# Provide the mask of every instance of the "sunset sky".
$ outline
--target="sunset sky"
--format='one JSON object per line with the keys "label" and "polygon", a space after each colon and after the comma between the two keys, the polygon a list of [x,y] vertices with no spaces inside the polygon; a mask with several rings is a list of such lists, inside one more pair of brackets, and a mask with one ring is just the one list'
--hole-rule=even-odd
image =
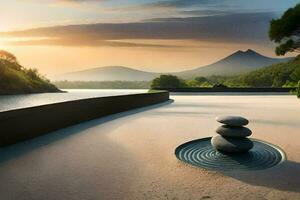
{"label": "sunset sky", "polygon": [[44,74],[51,76],[62,73],[96,67],[115,65],[131,67],[142,70],[161,72],[185,70],[209,64],[237,50],[245,50],[250,48],[269,56],[275,56],[273,52],[274,46],[269,40],[267,34],[270,19],[279,17],[287,8],[295,6],[299,0],[179,0],[47,0],[11,0],[9,1],[1,1],[0,14],[0,49],[11,51],[19,58],[19,62],[25,66],[38,68]]}

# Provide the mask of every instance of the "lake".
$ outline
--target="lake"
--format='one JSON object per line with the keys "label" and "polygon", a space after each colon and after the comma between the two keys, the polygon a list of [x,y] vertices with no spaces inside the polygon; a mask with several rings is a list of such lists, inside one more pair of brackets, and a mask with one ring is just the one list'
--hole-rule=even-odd
{"label": "lake", "polygon": [[75,100],[90,98],[99,97],[113,96],[122,95],[142,93],[147,92],[147,90],[138,90],[130,89],[132,90],[116,89],[68,89],[70,90],[63,90],[68,92],[64,93],[44,93],[36,94],[14,95],[4,95],[0,96],[0,112],[17,109],[35,106],[48,104],[61,102]]}

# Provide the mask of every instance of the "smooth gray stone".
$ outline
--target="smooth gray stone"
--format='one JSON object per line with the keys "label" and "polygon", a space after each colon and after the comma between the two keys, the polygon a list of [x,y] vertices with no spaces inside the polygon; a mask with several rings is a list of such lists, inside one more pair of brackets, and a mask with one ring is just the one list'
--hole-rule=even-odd
{"label": "smooth gray stone", "polygon": [[223,136],[239,138],[244,138],[249,136],[253,133],[252,132],[249,128],[243,127],[231,126],[225,125],[221,125],[223,126],[218,127],[216,131],[216,133],[217,133]]}
{"label": "smooth gray stone", "polygon": [[246,126],[249,122],[246,118],[238,116],[219,116],[221,117],[217,117],[216,120],[221,123],[224,124],[231,126]]}
{"label": "smooth gray stone", "polygon": [[243,153],[248,151],[253,148],[254,144],[253,143],[250,139],[246,138],[232,138],[224,137],[220,135],[216,135],[218,136],[214,136],[211,140],[211,143],[214,148],[219,151],[229,153]]}

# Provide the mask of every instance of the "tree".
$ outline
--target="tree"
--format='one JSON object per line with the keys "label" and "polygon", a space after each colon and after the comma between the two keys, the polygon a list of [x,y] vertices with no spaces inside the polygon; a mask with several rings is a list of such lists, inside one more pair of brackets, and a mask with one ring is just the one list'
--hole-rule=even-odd
{"label": "tree", "polygon": [[227,88],[227,86],[223,84],[217,84],[213,85],[213,88]]}
{"label": "tree", "polygon": [[300,98],[300,80],[298,83],[297,94],[298,98]]}
{"label": "tree", "polygon": [[288,9],[283,15],[280,19],[273,19],[270,24],[269,35],[270,39],[274,42],[280,44],[276,47],[276,51],[275,51],[277,55],[284,55],[288,52],[299,52],[300,54],[300,3],[293,8]]}
{"label": "tree", "polygon": [[0,50],[0,59],[2,59],[12,63],[18,63],[17,59],[12,53],[2,50]]}
{"label": "tree", "polygon": [[159,89],[160,88],[181,88],[186,86],[186,85],[183,80],[179,79],[177,76],[169,75],[161,75],[160,77],[156,78],[152,81],[151,88],[155,89],[155,88]]}
{"label": "tree", "polygon": [[201,77],[196,77],[195,80],[196,82],[197,80],[198,84],[201,84],[205,82],[208,82],[207,78],[203,77],[199,76]]}
{"label": "tree", "polygon": [[291,79],[295,82],[300,81],[300,67],[296,69],[291,73],[293,74],[290,74]]}

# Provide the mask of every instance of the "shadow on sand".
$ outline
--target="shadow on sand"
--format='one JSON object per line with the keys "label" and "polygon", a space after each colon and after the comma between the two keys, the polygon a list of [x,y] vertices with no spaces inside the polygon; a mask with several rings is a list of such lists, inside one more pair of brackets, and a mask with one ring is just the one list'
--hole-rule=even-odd
{"label": "shadow on sand", "polygon": [[0,148],[0,164],[15,158],[19,157],[36,149],[46,145],[68,137],[75,134],[78,134],[85,130],[104,123],[117,119],[146,111],[170,104],[174,102],[174,100],[169,100],[169,101],[162,103],[154,105],[123,112],[116,114],[82,123],[62,129],[42,136],[29,140],[20,143],[5,147]]}
{"label": "shadow on sand", "polygon": [[300,163],[295,162],[291,161],[287,161],[277,166],[266,170],[251,171],[249,172],[224,172],[224,174],[228,176],[246,183],[257,186],[261,186],[276,189],[283,191],[288,191],[300,193]]}

